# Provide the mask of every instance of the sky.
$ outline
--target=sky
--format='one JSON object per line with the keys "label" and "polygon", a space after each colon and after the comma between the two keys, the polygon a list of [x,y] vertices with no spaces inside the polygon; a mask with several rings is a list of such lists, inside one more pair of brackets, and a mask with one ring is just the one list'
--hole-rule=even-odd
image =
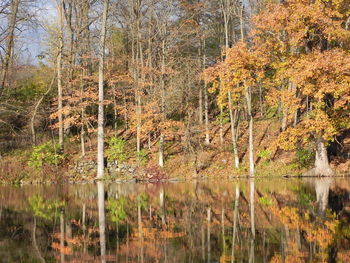
{"label": "sky", "polygon": [[37,12],[38,25],[34,27],[28,29],[21,34],[18,40],[18,45],[22,47],[23,53],[21,58],[23,61],[25,63],[37,65],[40,61],[37,56],[45,52],[45,46],[43,46],[43,39],[46,34],[45,30],[43,26],[45,23],[54,21],[57,17],[56,13],[56,9],[53,0],[42,0],[40,4],[38,14]]}

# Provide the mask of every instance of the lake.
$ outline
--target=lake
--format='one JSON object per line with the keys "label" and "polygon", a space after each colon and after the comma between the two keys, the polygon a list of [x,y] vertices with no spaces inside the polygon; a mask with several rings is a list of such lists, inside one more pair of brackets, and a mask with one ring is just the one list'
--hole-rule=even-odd
{"label": "lake", "polygon": [[350,180],[345,178],[306,178],[290,179],[244,179],[236,180],[216,179],[180,182],[149,184],[126,183],[122,184],[97,182],[96,184],[23,186],[24,187],[0,186],[0,262],[128,262],[133,263],[174,262],[274,262],[350,262],[350,204],[349,200]]}

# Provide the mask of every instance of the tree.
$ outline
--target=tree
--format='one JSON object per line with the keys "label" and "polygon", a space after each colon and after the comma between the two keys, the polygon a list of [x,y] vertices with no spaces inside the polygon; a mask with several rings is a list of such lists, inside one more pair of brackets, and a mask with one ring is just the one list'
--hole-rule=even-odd
{"label": "tree", "polygon": [[252,95],[252,89],[257,86],[260,81],[264,78],[265,74],[264,67],[266,63],[266,58],[262,55],[261,50],[249,48],[247,44],[241,41],[234,46],[226,51],[226,59],[222,62],[215,66],[206,70],[204,76],[207,82],[211,82],[213,86],[213,89],[219,89],[218,101],[219,105],[225,105],[227,102],[227,94],[230,94],[232,97],[230,102],[236,101],[237,102],[243,98],[244,98],[247,106],[247,111],[249,126],[248,154],[249,162],[249,175],[253,177],[255,168],[253,137],[253,118]]}
{"label": "tree", "polygon": [[63,0],[58,0],[56,1],[59,20],[59,34],[58,38],[59,43],[57,53],[57,59],[56,63],[57,77],[58,99],[58,109],[57,109],[59,113],[58,115],[59,133],[59,140],[60,150],[63,150],[64,145],[64,137],[63,116],[62,112],[63,104],[62,102],[63,98],[62,77],[62,62],[64,43],[64,32],[63,11]]}
{"label": "tree", "polygon": [[[348,21],[350,8],[347,1],[315,1],[311,2],[300,0],[292,0],[277,4],[270,4],[265,11],[254,18],[254,37],[256,45],[264,49],[266,54],[270,61],[270,74],[274,84],[270,90],[271,96],[280,95],[285,107],[286,120],[291,119],[295,112],[300,112],[299,121],[295,121],[293,126],[286,123],[278,141],[279,147],[286,150],[292,149],[298,144],[312,143],[316,154],[315,167],[310,173],[320,175],[332,175],[333,171],[330,167],[327,152],[327,146],[341,130],[348,127],[346,113],[349,109],[349,65],[350,59],[348,54],[350,33],[346,27]],[[285,89],[280,92],[278,87],[289,86],[291,82],[297,87],[293,89]]]}
{"label": "tree", "polygon": [[109,0],[104,0],[104,1],[101,30],[100,38],[99,51],[99,69],[98,71],[99,75],[98,92],[99,96],[98,107],[98,133],[97,137],[98,141],[97,158],[97,178],[102,178],[104,175],[104,70],[105,44],[106,36],[107,16],[109,4]]}
{"label": "tree", "polygon": [[21,0],[15,0],[11,2],[10,6],[11,12],[9,17],[7,38],[6,51],[5,57],[3,63],[2,67],[3,66],[1,78],[1,87],[0,94],[2,93],[5,87],[7,81],[10,63],[13,55],[15,32],[15,30],[18,20],[18,13],[19,7]]}

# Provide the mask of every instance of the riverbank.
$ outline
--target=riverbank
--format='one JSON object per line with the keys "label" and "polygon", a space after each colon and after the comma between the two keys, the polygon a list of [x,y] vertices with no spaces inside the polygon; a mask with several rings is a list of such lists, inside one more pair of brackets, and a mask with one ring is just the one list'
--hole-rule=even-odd
{"label": "riverbank", "polygon": [[[118,149],[118,154],[113,153],[114,159],[106,158],[105,180],[121,182],[134,181],[149,181],[184,180],[198,178],[229,178],[244,177],[248,174],[247,155],[247,139],[246,128],[243,122],[239,130],[239,151],[241,163],[239,169],[235,169],[230,138],[229,126],[224,126],[224,141],[222,145],[216,133],[211,135],[212,139],[210,145],[199,144],[196,151],[188,151],[181,140],[168,139],[165,145],[166,161],[163,169],[158,166],[158,146],[144,144],[144,149],[141,154],[136,154],[134,150],[135,143],[130,136],[120,131],[117,135],[123,143],[123,149]],[[57,183],[66,182],[70,183],[93,182],[96,176],[96,143],[92,138],[84,156],[81,155],[79,142],[73,137],[64,142],[69,146],[57,163],[51,161],[56,155],[56,153],[47,160],[43,156],[51,154],[40,152],[35,148],[19,149],[8,153],[0,159],[0,184]],[[279,123],[274,121],[262,120],[256,123],[256,132],[254,141],[256,177],[300,177],[313,166],[313,156],[311,151],[307,148],[286,152],[278,150],[271,153],[271,147],[276,141],[279,134],[276,130]],[[348,175],[350,161],[340,156],[331,156],[331,165],[337,175]],[[108,131],[106,138],[112,138],[116,136],[114,131]],[[107,142],[106,149],[112,148]],[[33,160],[33,151],[35,155]]]}

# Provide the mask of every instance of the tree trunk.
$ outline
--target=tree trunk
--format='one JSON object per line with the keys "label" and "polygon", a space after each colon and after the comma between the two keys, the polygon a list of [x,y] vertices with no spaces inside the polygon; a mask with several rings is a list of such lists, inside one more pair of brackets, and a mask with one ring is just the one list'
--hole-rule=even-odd
{"label": "tree trunk", "polygon": [[[208,146],[210,144],[209,125],[209,108],[208,95],[207,86],[205,82],[204,85],[204,109],[205,127],[205,142]],[[203,44],[203,70],[205,69],[206,61],[205,48],[206,50],[206,43],[204,39]]]}
{"label": "tree trunk", "polygon": [[[203,123],[203,87],[200,83],[199,87],[198,98],[198,121],[201,126]],[[205,66],[203,64],[201,60],[202,55],[202,51],[203,47],[202,41],[200,41],[200,45],[198,49],[198,64],[199,68],[202,68],[202,71]],[[203,52],[204,54],[204,49]]]}
{"label": "tree trunk", "polygon": [[202,85],[200,85],[199,90],[199,101],[198,116],[198,120],[200,125],[204,124],[203,123],[203,89]]}
{"label": "tree trunk", "polygon": [[208,146],[210,143],[209,125],[209,117],[208,110],[209,112],[208,97],[208,93],[206,85],[205,84],[204,91],[204,105],[205,123],[205,142]]}
{"label": "tree trunk", "polygon": [[250,212],[251,226],[251,230],[252,238],[254,241],[255,237],[255,183],[254,178],[250,178],[249,181],[250,196],[249,201]]}
{"label": "tree trunk", "polygon": [[105,200],[104,183],[100,181],[98,183],[97,181],[98,199],[98,206],[99,226],[99,230],[100,246],[101,262],[104,263],[106,262],[105,258],[106,254],[106,236],[105,229],[106,231],[105,212]]}
{"label": "tree trunk", "polygon": [[251,92],[249,87],[246,87],[245,90],[246,99],[247,103],[247,107],[249,122],[249,143],[248,147],[249,157],[249,175],[250,177],[254,177],[255,168],[254,161],[254,155],[253,136],[253,118],[252,113],[251,96]]}
{"label": "tree trunk", "polygon": [[316,199],[318,206],[318,213],[320,216],[324,216],[324,214],[328,205],[329,195],[329,190],[331,185],[333,181],[332,178],[319,178],[315,180],[315,183]]}
{"label": "tree trunk", "polygon": [[140,251],[139,249],[141,261],[141,263],[145,262],[144,261],[144,237],[142,221],[142,210],[140,200],[138,203],[138,231],[140,246]]}
{"label": "tree trunk", "polygon": [[161,212],[160,210],[161,216],[162,225],[164,228],[166,224],[165,217],[165,196],[164,189],[165,188],[161,187],[159,195],[160,208]]}
{"label": "tree trunk", "polygon": [[322,139],[318,139],[316,143],[316,147],[315,164],[315,168],[314,173],[315,171],[315,175],[324,176],[330,176],[334,174],[334,173],[330,166],[328,158],[327,151],[324,140]]}
{"label": "tree trunk", "polygon": [[41,253],[37,244],[36,238],[36,234],[37,222],[35,215],[34,217],[33,227],[32,234],[32,240],[35,252],[36,252],[37,256],[40,261],[40,262],[45,263],[45,259],[43,258]]}
{"label": "tree trunk", "polygon": [[99,63],[99,93],[98,116],[98,141],[97,164],[97,178],[102,178],[104,175],[104,117],[104,104],[103,106],[104,100],[104,64],[105,42],[106,35],[107,15],[109,3],[109,0],[104,0],[104,5],[102,23],[100,38]]}
{"label": "tree trunk", "polygon": [[220,128],[219,132],[220,136],[220,145],[223,145],[224,141],[223,125],[223,108],[224,107],[220,106]]}
{"label": "tree trunk", "polygon": [[65,233],[64,228],[65,230],[64,218],[64,214],[62,211],[60,214],[60,251],[61,249],[60,253],[61,263],[64,263],[65,261],[64,246],[65,248]]}
{"label": "tree trunk", "polygon": [[237,139],[236,132],[237,113],[237,109],[236,109],[233,114],[232,103],[232,98],[231,93],[229,90],[228,95],[229,108],[230,120],[231,128],[232,142],[234,157],[234,162],[235,168],[239,169],[239,157],[238,153],[237,144],[236,137]]}
{"label": "tree trunk", "polygon": [[[165,107],[165,82],[164,78],[165,74],[165,40],[163,40],[162,43],[162,47],[161,66],[161,77],[160,81],[161,81],[160,85],[161,91],[161,110],[162,120],[164,123],[166,118]],[[159,144],[159,165],[160,167],[164,167],[164,133],[162,129],[161,132]],[[165,36],[166,32],[164,32]]]}
{"label": "tree trunk", "polygon": [[63,46],[64,44],[63,39],[64,35],[63,30],[64,25],[63,22],[63,0],[62,1],[58,1],[58,9],[60,28],[58,56],[57,57],[57,75],[58,97],[58,111],[59,133],[59,147],[61,151],[63,151],[64,145],[64,130],[63,115],[62,111],[63,105],[62,77],[62,66]]}
{"label": "tree trunk", "polygon": [[115,132],[117,129],[117,114],[118,116],[117,107],[117,103],[116,96],[117,98],[116,93],[116,88],[114,84],[113,89],[113,101],[114,117],[114,126],[113,124]]}
{"label": "tree trunk", "polygon": [[232,243],[231,259],[231,263],[234,263],[235,239],[236,239],[237,227],[238,216],[239,210],[238,212],[239,206],[240,190],[239,185],[237,182],[236,187],[236,193],[235,198],[234,213],[233,226]]}
{"label": "tree trunk", "polygon": [[211,262],[211,208],[207,208],[207,261],[208,263]]}
{"label": "tree trunk", "polygon": [[9,31],[7,39],[8,39],[7,46],[3,67],[1,83],[0,92],[0,96],[3,92],[7,81],[10,64],[12,57],[14,46],[14,33],[16,26],[17,21],[17,17],[19,6],[21,0],[13,0],[11,4],[11,15],[9,23],[8,31]]}

